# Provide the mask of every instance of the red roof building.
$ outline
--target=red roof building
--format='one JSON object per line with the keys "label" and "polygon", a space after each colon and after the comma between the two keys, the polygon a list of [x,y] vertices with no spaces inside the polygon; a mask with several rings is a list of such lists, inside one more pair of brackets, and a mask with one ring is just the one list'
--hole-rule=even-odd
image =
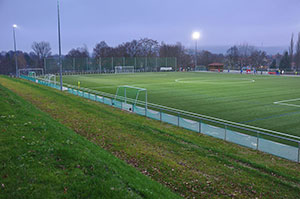
{"label": "red roof building", "polygon": [[224,64],[220,63],[212,63],[208,65],[209,72],[210,71],[223,72],[224,66]]}

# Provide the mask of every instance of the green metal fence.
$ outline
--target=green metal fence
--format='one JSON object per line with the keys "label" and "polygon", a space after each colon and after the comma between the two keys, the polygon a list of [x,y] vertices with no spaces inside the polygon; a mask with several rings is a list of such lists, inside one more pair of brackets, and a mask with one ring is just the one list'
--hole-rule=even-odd
{"label": "green metal fence", "polygon": [[[134,66],[136,72],[154,72],[159,71],[160,67],[171,67],[175,70],[178,70],[177,61],[176,57],[114,57],[92,58],[69,58],[65,57],[62,61],[62,67],[64,73],[75,72],[112,73],[116,72],[115,71],[115,66]],[[44,66],[45,74],[54,74],[59,72],[59,68],[58,59],[54,58],[48,58],[44,60]]]}

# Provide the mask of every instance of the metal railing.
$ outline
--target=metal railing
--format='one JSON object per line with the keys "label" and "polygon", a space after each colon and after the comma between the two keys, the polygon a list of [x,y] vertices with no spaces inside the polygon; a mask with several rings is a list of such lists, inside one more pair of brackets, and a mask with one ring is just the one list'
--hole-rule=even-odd
{"label": "metal railing", "polygon": [[[124,96],[117,96],[113,94],[107,93],[86,88],[82,88],[78,89],[76,86],[68,84],[64,84],[64,90],[67,90],[71,94],[75,95],[106,104],[114,107],[133,112],[133,113],[181,127],[189,130],[207,135],[240,145],[267,153],[290,160],[296,162],[300,163],[300,137],[299,137],[278,132],[271,133],[265,132],[259,128],[248,126],[242,126],[232,122],[206,116],[160,105],[149,103],[147,103],[147,107],[143,101],[137,101],[134,99],[126,98],[126,102]],[[57,82],[48,82],[42,79],[23,76],[20,77],[37,83],[59,89],[61,87],[55,83]],[[132,104],[136,101],[136,105]],[[274,132],[269,130],[267,131]]]}

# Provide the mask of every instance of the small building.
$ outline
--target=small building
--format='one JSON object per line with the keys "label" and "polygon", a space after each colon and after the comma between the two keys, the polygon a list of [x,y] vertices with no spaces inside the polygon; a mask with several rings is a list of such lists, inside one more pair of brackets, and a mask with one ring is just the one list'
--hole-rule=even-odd
{"label": "small building", "polygon": [[208,65],[208,70],[211,71],[219,72],[223,72],[224,68],[224,64],[220,63],[212,63]]}

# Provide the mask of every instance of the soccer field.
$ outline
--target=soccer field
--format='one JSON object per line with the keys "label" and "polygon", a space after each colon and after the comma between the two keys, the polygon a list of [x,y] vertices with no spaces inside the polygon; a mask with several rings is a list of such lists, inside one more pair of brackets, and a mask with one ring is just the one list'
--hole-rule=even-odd
{"label": "soccer field", "polygon": [[127,85],[145,88],[148,90],[148,100],[149,102],[166,106],[235,122],[289,134],[293,135],[300,136],[300,78],[296,77],[237,74],[193,72],[176,72],[166,73],[146,73],[124,74],[83,75],[67,76],[63,76],[63,81],[69,84],[76,85],[79,80],[82,87],[105,92],[115,94],[118,86],[123,85]]}

